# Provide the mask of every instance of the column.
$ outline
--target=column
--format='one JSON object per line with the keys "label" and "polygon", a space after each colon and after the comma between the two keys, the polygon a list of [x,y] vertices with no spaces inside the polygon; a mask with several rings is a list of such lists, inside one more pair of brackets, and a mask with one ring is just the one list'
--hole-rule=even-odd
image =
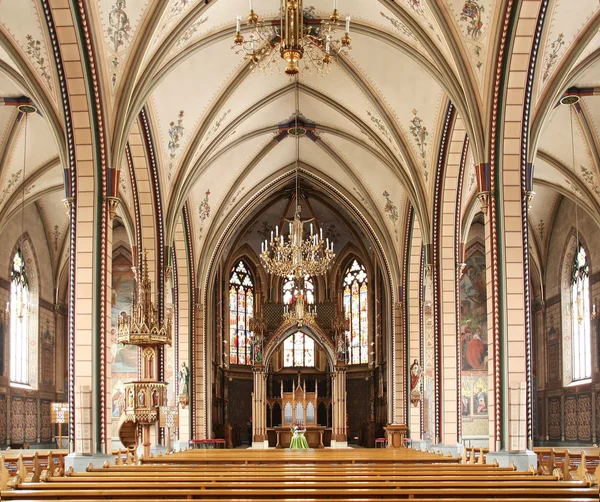
{"label": "column", "polygon": [[331,448],[343,448],[347,447],[346,420],[346,366],[344,362],[337,362],[332,377],[332,400],[333,404],[332,409],[333,416],[332,425],[332,433]]}
{"label": "column", "polygon": [[266,374],[262,363],[256,363],[253,369],[254,390],[252,394],[252,448],[264,448],[268,447],[268,441],[266,433]]}
{"label": "column", "polygon": [[495,458],[504,466],[511,460],[521,469],[537,464],[537,457],[527,450],[531,439],[531,339],[529,283],[528,217],[527,213],[528,197],[526,183],[529,128],[529,112],[533,70],[540,35],[538,29],[541,0],[523,0],[507,8],[515,9],[510,40],[506,40],[508,57],[497,62],[499,68],[503,65],[505,70],[498,73],[497,83],[502,86],[494,95],[493,109],[500,105],[501,111],[493,117],[493,130],[499,134],[490,140],[489,165],[478,169],[479,188],[489,203],[486,218],[486,254],[488,290],[488,340],[493,343],[493,351],[489,351],[491,365],[489,402],[490,424],[490,448],[497,452],[488,456],[488,462]]}

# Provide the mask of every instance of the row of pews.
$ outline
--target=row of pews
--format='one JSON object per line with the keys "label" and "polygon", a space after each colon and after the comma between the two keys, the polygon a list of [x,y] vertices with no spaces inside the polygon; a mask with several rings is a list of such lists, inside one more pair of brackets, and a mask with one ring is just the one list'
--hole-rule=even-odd
{"label": "row of pews", "polygon": [[11,471],[6,457],[0,457],[0,501],[76,500],[90,502],[105,500],[134,502],[168,500],[177,502],[185,500],[256,502],[269,500],[318,502],[329,500],[371,501],[412,499],[437,502],[467,500],[506,502],[530,502],[547,498],[553,501],[587,502],[599,500],[596,472],[600,471],[586,466],[586,455],[580,458],[576,469],[568,479],[555,473],[539,474],[537,470],[519,472],[513,467],[501,467],[484,463],[483,451],[470,450],[464,458],[445,457],[438,454],[407,449],[368,450],[364,449],[326,450],[311,451],[279,450],[192,450],[156,457],[137,459],[132,452],[118,452],[115,463],[99,468],[89,466],[86,472],[62,471],[53,457],[32,456],[32,472],[27,469],[23,458]]}

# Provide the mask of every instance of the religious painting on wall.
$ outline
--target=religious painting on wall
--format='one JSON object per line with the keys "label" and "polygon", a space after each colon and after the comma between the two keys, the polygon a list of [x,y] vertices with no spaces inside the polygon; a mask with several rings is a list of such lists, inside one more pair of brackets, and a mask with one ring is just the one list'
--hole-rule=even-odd
{"label": "religious painting on wall", "polygon": [[461,357],[461,399],[460,406],[462,421],[462,432],[464,437],[474,440],[486,437],[488,433],[488,366],[487,335],[487,307],[485,250],[482,242],[477,241],[466,250],[466,265],[460,281],[460,331],[459,338]]}
{"label": "religious painting on wall", "polygon": [[487,398],[488,400],[487,391],[487,378],[478,378],[474,385],[473,392],[473,396],[472,409],[473,415],[488,415],[487,404],[488,406]]}
{"label": "religious painting on wall", "polygon": [[137,347],[132,345],[125,345],[117,343],[117,329],[119,317],[130,316],[135,286],[135,278],[131,269],[132,265],[128,250],[117,250],[113,253],[112,277],[111,320],[111,351],[110,356],[112,380],[112,436],[115,437],[119,434],[116,428],[120,412],[124,407],[124,403],[120,403],[123,399],[124,383],[137,380],[138,373],[137,356]]}
{"label": "religious painting on wall", "polygon": [[460,309],[461,331],[460,335],[461,349],[461,367],[463,371],[480,371],[487,372],[487,304],[485,270],[485,256],[475,243],[476,248],[466,261],[466,267],[460,282]]}

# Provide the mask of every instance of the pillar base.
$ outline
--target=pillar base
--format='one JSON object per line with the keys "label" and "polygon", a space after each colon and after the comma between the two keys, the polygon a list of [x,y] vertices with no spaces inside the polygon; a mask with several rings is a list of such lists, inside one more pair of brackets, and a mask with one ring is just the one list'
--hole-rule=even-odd
{"label": "pillar base", "polygon": [[335,449],[343,449],[348,448],[348,444],[347,440],[342,441],[338,440],[333,440],[332,438],[330,448]]}
{"label": "pillar base", "polygon": [[115,464],[115,457],[112,455],[100,454],[100,453],[92,455],[82,455],[74,453],[70,453],[64,458],[65,470],[66,470],[72,467],[75,472],[86,472],[86,469],[90,463],[95,467],[102,468],[106,461],[113,465]]}
{"label": "pillar base", "polygon": [[486,463],[489,464],[497,460],[500,467],[508,467],[511,461],[513,462],[518,471],[527,471],[531,465],[532,466],[537,469],[537,455],[533,452],[529,450],[522,452],[509,452],[505,451],[491,452],[486,455]]}
{"label": "pillar base", "polygon": [[265,441],[253,441],[251,445],[251,448],[254,449],[265,449],[269,448],[268,440],[263,440]]}

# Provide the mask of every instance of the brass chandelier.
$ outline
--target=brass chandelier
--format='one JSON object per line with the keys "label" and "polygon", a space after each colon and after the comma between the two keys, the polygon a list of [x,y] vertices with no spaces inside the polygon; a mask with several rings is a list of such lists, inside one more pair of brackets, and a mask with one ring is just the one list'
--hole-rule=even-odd
{"label": "brass chandelier", "polygon": [[[271,239],[261,242],[261,258],[267,271],[271,274],[287,278],[291,276],[298,282],[308,276],[324,275],[335,257],[333,250],[333,243],[327,238],[323,239],[323,232],[322,228],[317,229],[313,227],[313,218],[302,220],[301,215],[301,208],[298,197],[299,145],[300,137],[305,134],[306,130],[298,126],[299,106],[299,97],[298,82],[296,76],[296,108],[294,129],[289,129],[288,134],[294,135],[296,139],[296,152],[295,175],[296,208],[293,220],[284,218],[289,224],[289,232],[287,236],[283,235],[283,227],[280,235],[279,226],[275,226],[275,232],[271,231]],[[310,224],[308,234],[305,238],[304,226]]]}
{"label": "brass chandelier", "polygon": [[334,0],[334,8],[328,19],[319,19],[314,16],[312,7],[304,10],[302,0],[280,0],[280,22],[272,21],[263,22],[253,10],[253,0],[250,0],[250,13],[247,18],[247,24],[253,29],[247,39],[241,34],[241,16],[237,16],[236,34],[234,38],[234,45],[237,49],[236,53],[243,52],[255,67],[266,73],[268,68],[272,72],[278,65],[277,53],[286,61],[285,74],[293,76],[300,72],[299,62],[304,60],[304,68],[322,75],[328,71],[329,66],[340,53],[347,53],[350,49],[350,17],[346,15],[344,35],[337,39],[336,31],[340,17],[337,10],[337,0]]}

